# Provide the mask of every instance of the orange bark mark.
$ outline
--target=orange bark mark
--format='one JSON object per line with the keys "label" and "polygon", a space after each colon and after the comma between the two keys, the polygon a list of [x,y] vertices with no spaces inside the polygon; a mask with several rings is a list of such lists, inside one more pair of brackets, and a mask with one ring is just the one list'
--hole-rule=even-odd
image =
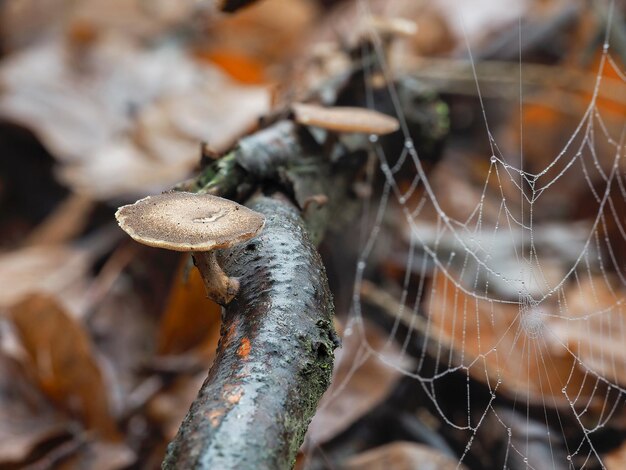
{"label": "orange bark mark", "polygon": [[224,333],[222,337],[222,348],[227,349],[235,337],[237,330],[239,326],[239,320],[235,319],[231,324],[231,325],[226,328]]}
{"label": "orange bark mark", "polygon": [[225,413],[225,410],[221,408],[217,408],[219,409],[212,410],[208,412],[206,416],[210,423],[212,427],[216,427],[220,424],[223,417]]}
{"label": "orange bark mark", "polygon": [[236,405],[241,399],[244,394],[244,392],[242,388],[238,386],[230,387],[228,391],[227,389],[223,394],[225,400],[232,405]]}
{"label": "orange bark mark", "polygon": [[246,359],[249,355],[251,347],[250,342],[250,340],[246,337],[244,337],[241,342],[241,344],[237,351],[237,353],[242,359]]}

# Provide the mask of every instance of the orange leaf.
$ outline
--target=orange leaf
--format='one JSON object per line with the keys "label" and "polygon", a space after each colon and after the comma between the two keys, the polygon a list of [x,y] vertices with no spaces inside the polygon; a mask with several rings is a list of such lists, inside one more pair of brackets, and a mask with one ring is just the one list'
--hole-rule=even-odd
{"label": "orange leaf", "polygon": [[79,417],[87,429],[95,430],[102,438],[114,440],[118,438],[118,432],[109,408],[106,385],[96,359],[90,339],[82,325],[67,313],[54,298],[39,294],[28,298],[15,305],[10,311],[10,317],[14,324],[22,344],[28,355],[30,365],[42,390],[60,407],[72,415]]}
{"label": "orange leaf", "polygon": [[183,273],[188,258],[184,257],[179,272],[175,277],[168,304],[159,326],[157,345],[157,354],[162,355],[173,355],[185,353],[197,348],[205,351],[210,355],[214,354],[219,336],[221,309],[218,305],[206,298],[205,289],[200,275],[197,269],[193,268],[189,274],[187,281],[183,283]]}
{"label": "orange leaf", "polygon": [[262,63],[249,56],[232,51],[223,51],[197,52],[196,56],[201,59],[216,64],[232,78],[242,83],[249,84],[263,84],[266,80],[264,66]]}

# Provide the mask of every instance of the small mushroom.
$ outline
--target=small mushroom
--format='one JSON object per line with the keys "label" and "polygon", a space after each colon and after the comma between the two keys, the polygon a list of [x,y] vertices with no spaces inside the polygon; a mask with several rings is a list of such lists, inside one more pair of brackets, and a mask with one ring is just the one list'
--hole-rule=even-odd
{"label": "small mushroom", "polygon": [[377,135],[382,135],[394,132],[399,129],[399,123],[397,119],[393,117],[371,109],[355,107],[323,107],[318,105],[301,103],[292,104],[295,119],[299,124],[317,127],[337,132],[350,133],[363,133]]}
{"label": "small mushroom", "polygon": [[117,220],[121,228],[135,240],[145,245],[177,251],[193,252],[195,264],[202,274],[208,297],[224,307],[232,300],[239,290],[239,281],[226,275],[218,264],[215,254],[215,250],[228,248],[253,238],[261,231],[265,222],[264,216],[230,200],[207,194],[197,194],[182,192],[171,192],[144,198],[130,205],[120,207],[116,213]]}
{"label": "small mushroom", "polygon": [[414,36],[418,32],[418,27],[416,23],[407,19],[399,17],[388,17],[372,15],[369,19],[369,26],[381,35],[385,37],[401,36],[408,37]]}

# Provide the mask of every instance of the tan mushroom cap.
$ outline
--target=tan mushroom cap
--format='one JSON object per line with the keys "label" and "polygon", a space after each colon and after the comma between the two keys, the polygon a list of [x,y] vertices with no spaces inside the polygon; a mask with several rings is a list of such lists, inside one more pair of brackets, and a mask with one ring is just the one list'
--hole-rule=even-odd
{"label": "tan mushroom cap", "polygon": [[311,104],[297,103],[292,105],[296,122],[305,125],[318,127],[337,132],[364,133],[368,134],[381,135],[392,133],[399,129],[399,124],[398,120],[391,116],[372,110],[366,108],[350,107],[332,107],[328,108]]}
{"label": "tan mushroom cap", "polygon": [[229,247],[252,238],[260,232],[265,222],[265,216],[232,201],[212,195],[181,192],[171,192],[143,198],[133,204],[120,207],[115,214],[120,227],[135,240],[145,245],[177,251],[208,251]]}
{"label": "tan mushroom cap", "polygon": [[417,24],[411,20],[399,17],[389,17],[373,15],[369,19],[369,25],[381,34],[388,34],[409,37],[415,35],[418,30]]}

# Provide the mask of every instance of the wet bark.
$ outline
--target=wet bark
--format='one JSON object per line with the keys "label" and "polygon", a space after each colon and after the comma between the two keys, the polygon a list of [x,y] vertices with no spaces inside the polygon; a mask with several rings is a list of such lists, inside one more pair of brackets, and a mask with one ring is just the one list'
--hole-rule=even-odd
{"label": "wet bark", "polygon": [[322,262],[308,235],[297,208],[284,197],[273,197],[257,197],[249,205],[253,209],[266,215],[266,227],[258,237],[243,245],[223,252],[219,259],[227,275],[239,278],[241,286],[238,296],[224,309],[221,338],[214,364],[176,437],[169,447],[163,469],[276,469],[291,468],[317,404],[330,382],[334,348],[338,345],[332,322],[333,304]]}

